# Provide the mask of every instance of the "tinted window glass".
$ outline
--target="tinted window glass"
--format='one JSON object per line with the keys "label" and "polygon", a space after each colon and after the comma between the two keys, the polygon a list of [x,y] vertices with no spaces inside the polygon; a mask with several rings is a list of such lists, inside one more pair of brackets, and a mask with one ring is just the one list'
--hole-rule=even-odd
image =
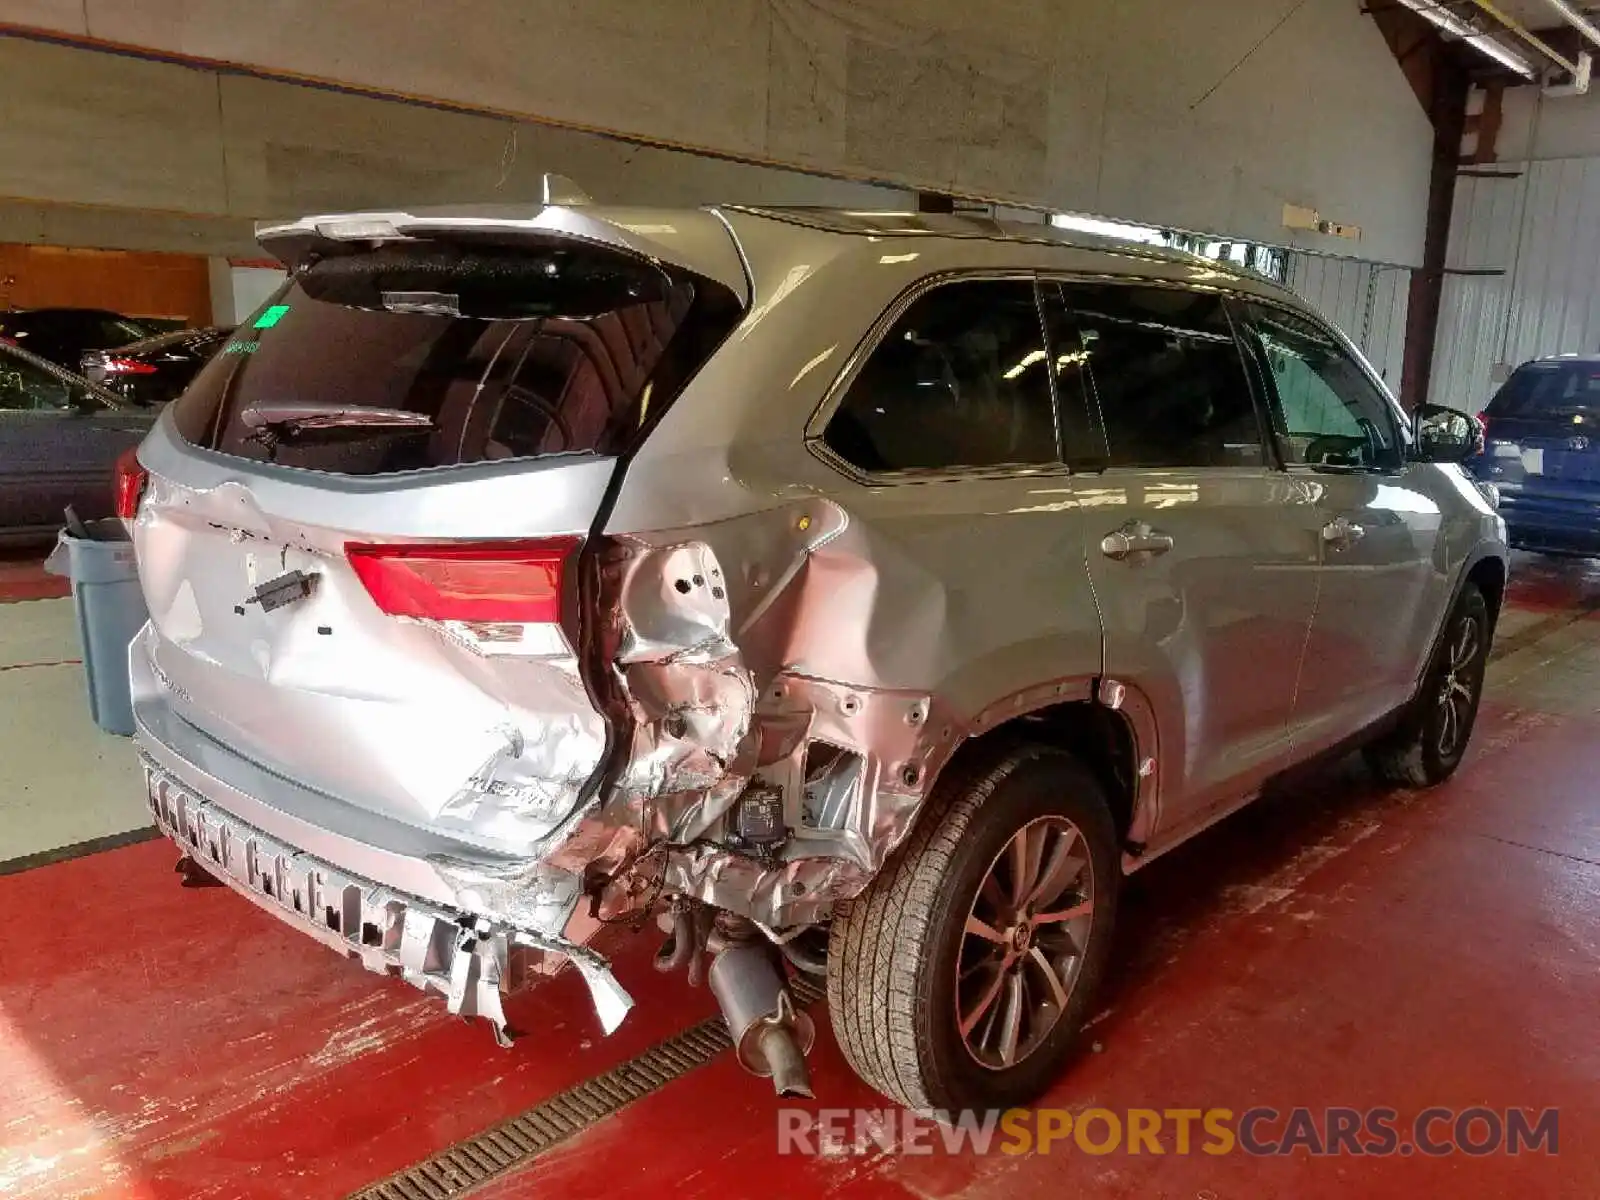
{"label": "tinted window glass", "polygon": [[1252,305],[1249,322],[1263,365],[1271,395],[1271,419],[1285,463],[1347,466],[1388,469],[1399,466],[1402,456],[1398,428],[1387,400],[1336,340],[1311,322],[1279,310]]}
{"label": "tinted window glass", "polygon": [[825,430],[824,441],[842,458],[865,471],[888,471],[1057,462],[1055,424],[1044,342],[1033,284],[1024,282],[976,281],[941,284],[914,301],[872,353]]}
{"label": "tinted window glass", "polygon": [[35,410],[58,411],[70,409],[76,404],[88,403],[87,397],[60,377],[16,355],[0,353],[0,410]]}
{"label": "tinted window glass", "polygon": [[123,346],[148,336],[149,330],[134,322],[121,317],[110,317],[99,321],[90,336],[94,345],[110,348]]}
{"label": "tinted window glass", "polygon": [[614,454],[627,448],[733,326],[739,307],[723,288],[604,250],[566,247],[532,249],[421,242],[323,258],[297,272],[290,284],[233,333],[174,406],[180,430],[187,439],[238,456],[339,473],[370,474],[491,460],[577,453]]}
{"label": "tinted window glass", "polygon": [[1491,417],[1533,419],[1542,418],[1567,419],[1600,417],[1600,363],[1536,363],[1522,366],[1515,371],[1492,400],[1487,410]]}
{"label": "tinted window glass", "polygon": [[1066,284],[1062,289],[1066,310],[1058,357],[1085,366],[1090,389],[1103,418],[1111,465],[1160,468],[1256,465],[1263,461],[1260,425],[1240,353],[1219,296],[1174,288]]}

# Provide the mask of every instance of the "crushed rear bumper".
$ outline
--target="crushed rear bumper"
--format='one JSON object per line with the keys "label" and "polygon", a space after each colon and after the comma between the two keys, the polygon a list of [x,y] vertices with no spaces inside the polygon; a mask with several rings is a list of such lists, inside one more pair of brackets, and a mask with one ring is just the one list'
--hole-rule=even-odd
{"label": "crushed rear bumper", "polygon": [[211,875],[271,914],[376,973],[398,977],[445,1000],[451,1014],[486,1018],[502,1042],[508,1040],[501,996],[527,981],[549,955],[572,960],[589,984],[603,1025],[608,1033],[616,1028],[632,1003],[600,954],[560,937],[512,927],[485,917],[450,910],[353,875],[274,839],[191,791],[145,756],[143,762],[151,812],[158,827]]}
{"label": "crushed rear bumper", "polygon": [[571,963],[584,975],[606,1033],[616,1029],[633,1003],[604,957],[584,944],[600,925],[583,911],[579,877],[544,860],[491,855],[446,837],[365,812],[289,781],[239,755],[176,714],[140,637],[129,648],[135,731],[145,772],[148,801],[155,824],[205,871],[284,922],[379,974],[397,976],[445,1000],[451,1012],[488,1019],[502,1041],[506,1035],[501,996]]}

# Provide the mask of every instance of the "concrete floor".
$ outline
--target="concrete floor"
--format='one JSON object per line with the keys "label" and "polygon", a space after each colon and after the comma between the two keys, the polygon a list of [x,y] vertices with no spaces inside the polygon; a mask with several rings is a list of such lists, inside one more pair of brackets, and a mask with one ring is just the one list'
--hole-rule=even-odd
{"label": "concrete floor", "polygon": [[[1377,1196],[1600,1198],[1600,801],[1600,617],[1600,569],[1520,559],[1474,745],[1459,776],[1431,793],[1382,792],[1352,763],[1248,809],[1135,876],[1125,895],[1119,947],[1087,1052],[1042,1103],[1068,1109],[1390,1106],[1408,1118],[1427,1106],[1560,1108],[1559,1154],[1350,1157],[1113,1154],[778,1156],[774,1100],[724,1055],[476,1194],[491,1197],[803,1196],[952,1198],[1163,1197],[1203,1200]],[[0,1197],[339,1197],[529,1108],[711,1014],[710,995],[649,970],[656,935],[609,931],[606,947],[640,1003],[615,1037],[601,1038],[579,981],[563,975],[511,1001],[512,1023],[529,1035],[509,1053],[401,983],[368,977],[221,889],[180,889],[168,845],[150,841],[23,870],[0,871]],[[94,732],[84,711],[68,603],[44,598],[0,607],[0,861],[141,826],[142,810],[127,744]],[[846,1069],[823,1021],[813,1061],[820,1108],[883,1107]],[[47,584],[0,564],[0,595],[50,595]]]}
{"label": "concrete floor", "polygon": [[78,636],[70,599],[44,598],[8,603],[0,611],[0,798],[0,862],[147,826],[150,820],[141,795],[142,776],[125,739],[100,732],[91,721],[86,702]]}

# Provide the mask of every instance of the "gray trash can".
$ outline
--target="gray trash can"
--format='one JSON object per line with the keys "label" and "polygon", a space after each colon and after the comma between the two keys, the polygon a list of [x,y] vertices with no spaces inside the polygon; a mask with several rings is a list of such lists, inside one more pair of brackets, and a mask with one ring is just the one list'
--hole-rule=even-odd
{"label": "gray trash can", "polygon": [[128,647],[148,617],[136,570],[134,549],[125,526],[118,517],[77,523],[78,536],[65,528],[59,535],[57,546],[45,563],[45,569],[71,580],[91,714],[97,726],[108,732],[129,737],[134,731],[128,664]]}

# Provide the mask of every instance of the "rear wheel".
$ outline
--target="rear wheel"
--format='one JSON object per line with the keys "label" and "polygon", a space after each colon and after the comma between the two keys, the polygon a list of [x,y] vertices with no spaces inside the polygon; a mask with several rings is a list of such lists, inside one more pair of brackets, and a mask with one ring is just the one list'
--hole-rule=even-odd
{"label": "rear wheel", "polygon": [[1092,1003],[1110,943],[1121,875],[1115,832],[1101,788],[1093,775],[1069,756],[1038,747],[1020,747],[940,782],[907,846],[832,924],[828,962],[829,1012],[845,1056],[864,1079],[888,1097],[916,1109],[1005,1108],[1032,1100],[1059,1075]]}
{"label": "rear wheel", "polygon": [[1374,772],[1386,782],[1401,786],[1422,787],[1437,784],[1453,774],[1464,756],[1477,715],[1490,646],[1492,623],[1485,599],[1474,583],[1463,587],[1413,707],[1398,730],[1368,748],[1366,756]]}

